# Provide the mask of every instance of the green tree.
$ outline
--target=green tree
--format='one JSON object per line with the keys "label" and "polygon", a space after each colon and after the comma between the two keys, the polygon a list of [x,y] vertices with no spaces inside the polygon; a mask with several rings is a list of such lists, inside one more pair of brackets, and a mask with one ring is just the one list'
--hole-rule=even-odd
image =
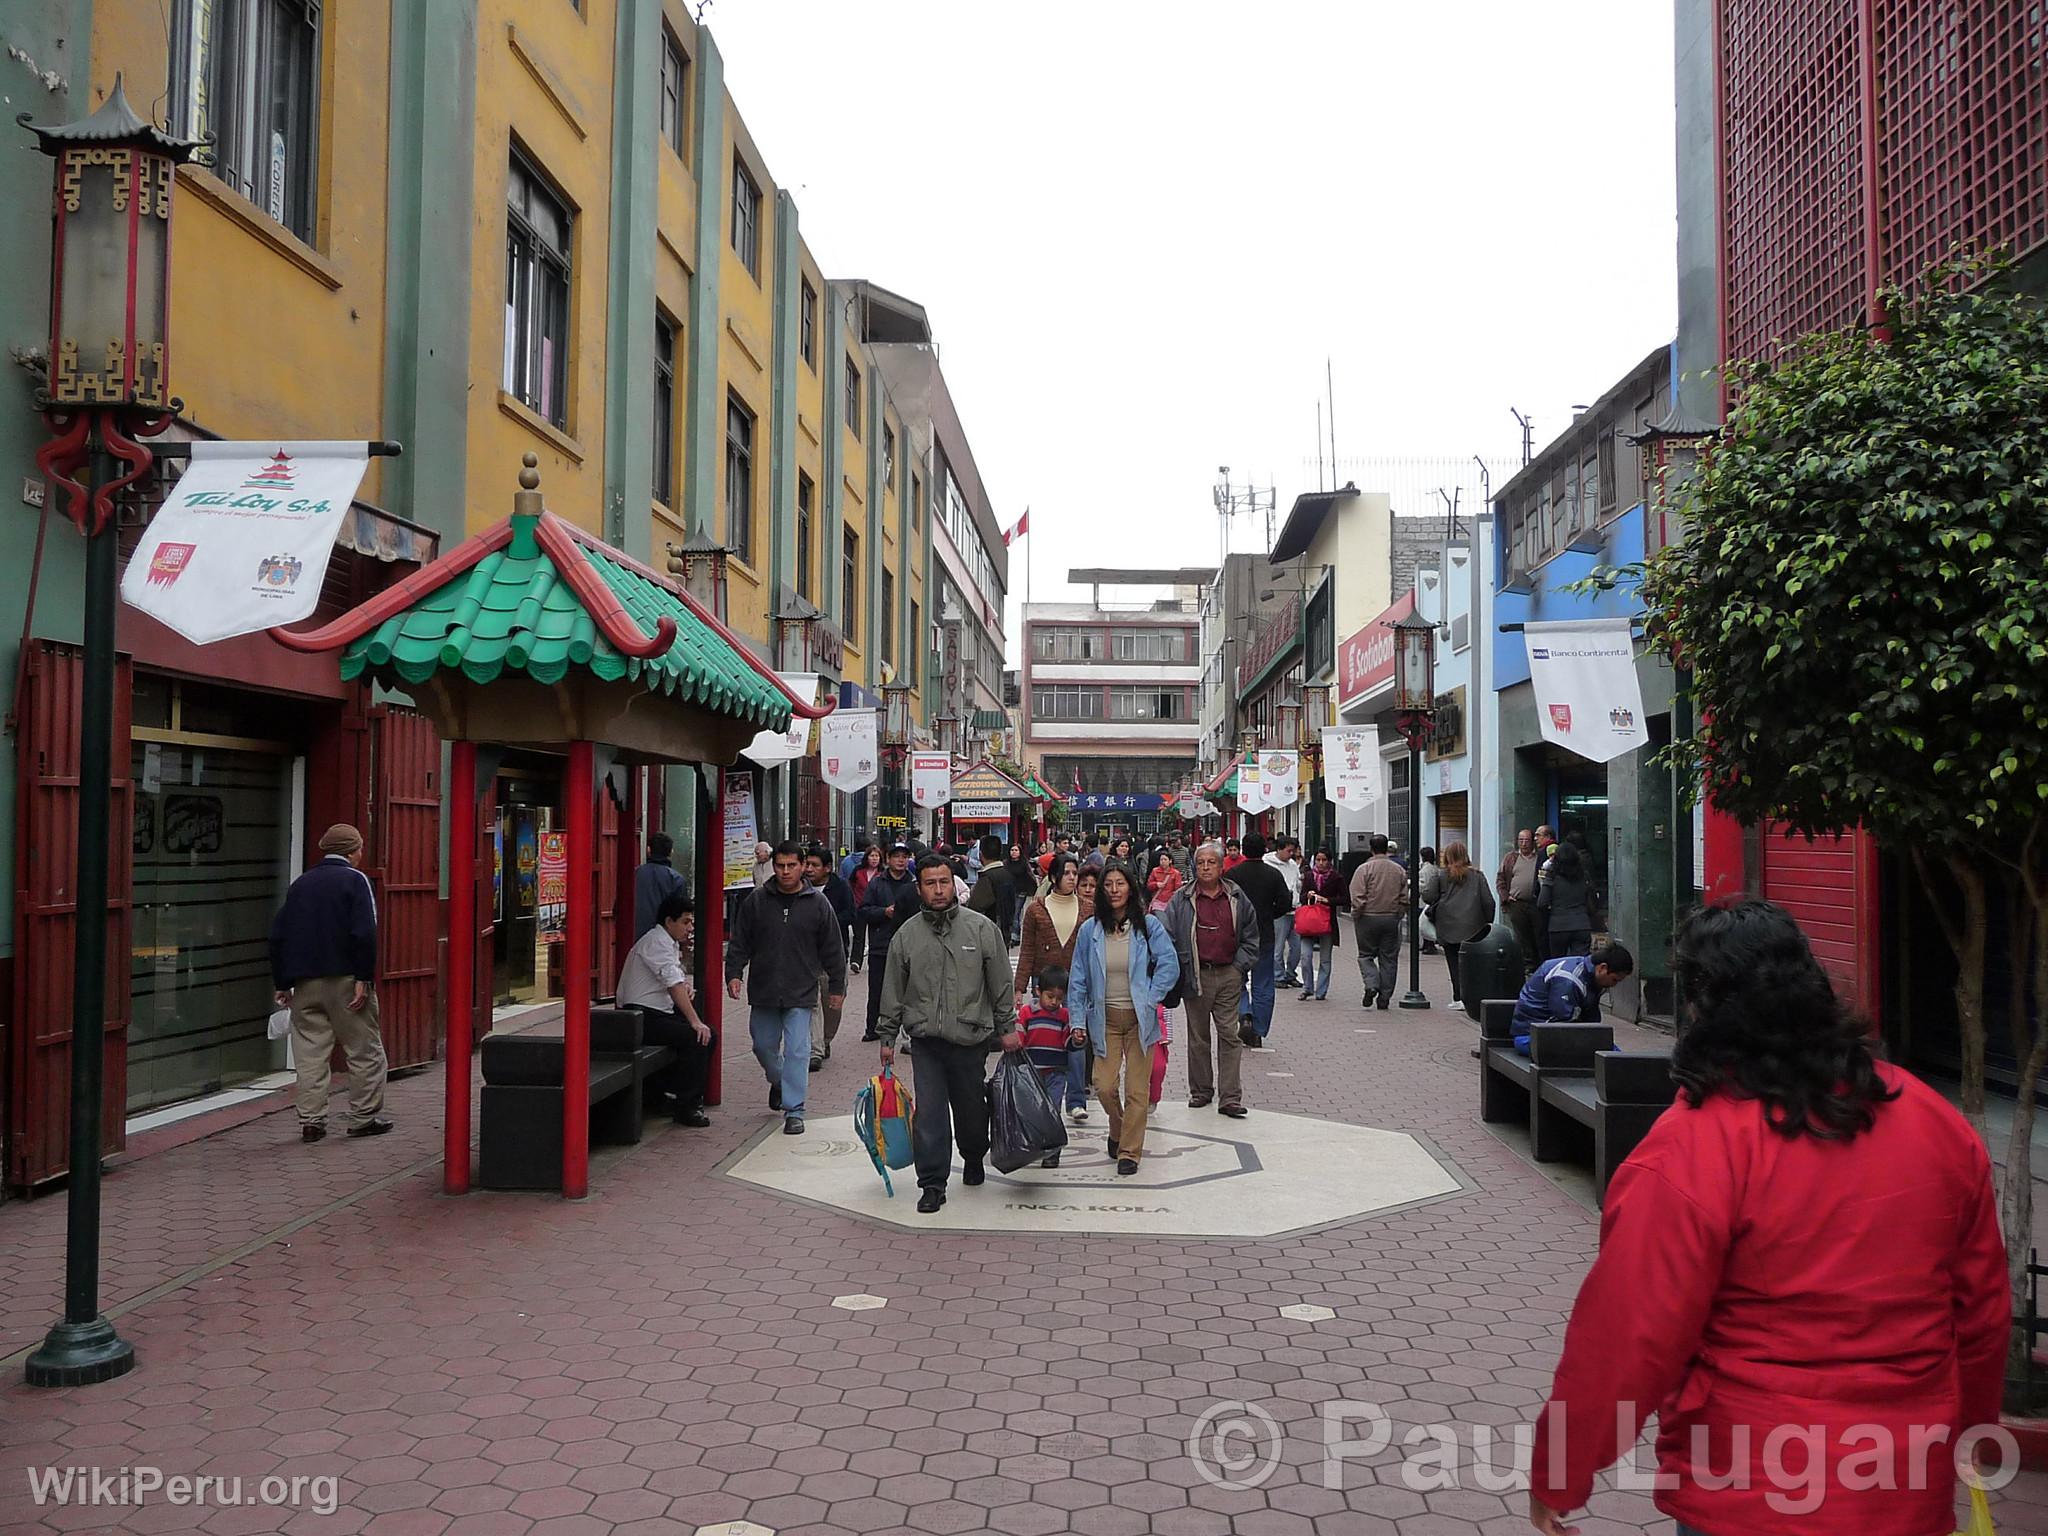
{"label": "green tree", "polygon": [[[1717,443],[1675,498],[1690,531],[1638,572],[1651,629],[1690,670],[1700,727],[1670,754],[1728,812],[1816,837],[1865,826],[1886,846],[1910,857],[1929,886],[1959,972],[1954,994],[1963,1044],[1964,1110],[1984,1128],[1985,958],[1993,902],[2004,904],[2013,982],[2004,1006],[2020,1080],[2000,1202],[2017,1302],[2032,1239],[2031,1089],[2048,1059],[2048,727],[2048,312],[1987,262],[1938,268],[1911,289],[1887,293],[1888,335],[1861,329],[1806,337],[1773,363],[1736,369],[1736,404]],[[2015,1364],[2031,1343],[2015,1333]]]}

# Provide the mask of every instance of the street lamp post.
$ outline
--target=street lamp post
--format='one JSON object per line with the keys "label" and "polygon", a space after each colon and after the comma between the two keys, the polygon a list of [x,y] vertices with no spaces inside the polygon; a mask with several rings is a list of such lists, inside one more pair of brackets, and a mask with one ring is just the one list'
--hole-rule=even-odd
{"label": "street lamp post", "polygon": [[38,465],[66,500],[66,511],[87,540],[80,703],[65,1291],[64,1315],[25,1364],[31,1386],[74,1386],[114,1379],[135,1367],[134,1349],[99,1311],[100,1197],[118,558],[114,497],[149,470],[153,455],[137,440],[162,432],[181,408],[168,389],[168,298],[171,202],[177,167],[199,145],[169,137],[133,112],[118,75],[104,104],[84,121],[40,128],[19,117],[55,162],[48,374],[38,400],[55,435],[37,454]]}
{"label": "street lamp post", "polygon": [[1395,642],[1395,694],[1396,726],[1409,747],[1409,916],[1410,988],[1399,1004],[1403,1009],[1425,1009],[1432,1005],[1420,988],[1419,971],[1420,946],[1419,921],[1421,755],[1432,728],[1434,704],[1433,659],[1434,626],[1412,613],[1391,625]]}
{"label": "street lamp post", "polygon": [[[1310,787],[1310,814],[1307,818],[1310,840],[1317,842],[1331,841],[1322,827],[1328,800],[1322,784],[1322,758],[1323,734],[1331,725],[1331,689],[1329,684],[1310,684],[1303,687],[1303,747],[1306,769],[1305,775]],[[1330,850],[1334,861],[1336,851],[1333,846]]]}
{"label": "street lamp post", "polygon": [[892,782],[887,785],[888,814],[893,817],[906,817],[904,806],[906,791],[897,780],[905,767],[911,738],[909,698],[911,689],[908,683],[899,679],[884,684],[881,690],[884,702],[882,726],[883,762]]}

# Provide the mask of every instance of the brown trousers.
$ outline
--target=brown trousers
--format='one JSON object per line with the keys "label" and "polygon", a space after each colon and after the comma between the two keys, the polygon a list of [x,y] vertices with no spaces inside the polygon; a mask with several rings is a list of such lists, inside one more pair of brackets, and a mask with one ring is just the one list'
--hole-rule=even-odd
{"label": "brown trousers", "polygon": [[1118,1157],[1140,1160],[1150,1105],[1151,1052],[1144,1042],[1136,1011],[1109,1008],[1104,1019],[1104,1053],[1096,1059],[1093,1085],[1108,1118],[1108,1137],[1118,1144]]}
{"label": "brown trousers", "polygon": [[[1240,1032],[1239,1006],[1244,982],[1242,973],[1233,966],[1201,966],[1199,997],[1185,992],[1187,1004],[1190,1100],[1206,1102],[1219,1096],[1223,1106],[1242,1105],[1241,1064],[1243,1048]],[[1211,1036],[1214,1031],[1213,1059]]]}
{"label": "brown trousers", "polygon": [[291,1010],[294,1058],[297,1076],[297,1112],[301,1123],[326,1123],[331,1080],[330,1057],[337,1041],[343,1050],[348,1069],[350,1122],[358,1127],[371,1121],[383,1111],[387,1064],[380,1034],[378,1004],[373,988],[361,1011],[351,1011],[347,1005],[353,993],[355,977],[338,976],[303,979],[293,988]]}

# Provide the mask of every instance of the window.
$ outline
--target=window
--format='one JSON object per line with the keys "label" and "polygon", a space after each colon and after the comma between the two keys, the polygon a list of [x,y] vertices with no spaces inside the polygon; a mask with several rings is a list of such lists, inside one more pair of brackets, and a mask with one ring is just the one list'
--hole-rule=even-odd
{"label": "window", "polygon": [[1177,630],[1148,628],[1119,630],[1113,632],[1112,641],[1115,659],[1120,661],[1179,662],[1184,659],[1181,632]]}
{"label": "window", "polygon": [[1604,427],[1599,439],[1594,471],[1597,494],[1596,505],[1602,514],[1611,513],[1615,506],[1617,489],[1615,455],[1615,432],[1611,425]]}
{"label": "window", "polygon": [[876,620],[876,630],[878,637],[879,658],[883,663],[894,665],[894,647],[895,583],[893,573],[885,569],[881,574]]}
{"label": "window", "polygon": [[1032,638],[1034,659],[1042,661],[1098,661],[1106,659],[1106,637],[1100,630],[1041,627],[1034,630]]}
{"label": "window", "polygon": [[1180,687],[1137,686],[1114,686],[1109,691],[1109,716],[1118,721],[1188,721],[1194,718],[1191,692]]}
{"label": "window", "polygon": [[753,564],[751,542],[753,497],[752,464],[755,416],[737,397],[728,397],[725,503],[726,519],[725,541],[733,557],[749,565]]}
{"label": "window", "polygon": [[815,372],[817,365],[816,330],[817,312],[817,292],[806,277],[801,283],[800,304],[800,353],[805,364]]}
{"label": "window", "polygon": [[896,467],[895,463],[896,437],[894,430],[885,424],[884,429],[882,457],[882,470],[884,482],[888,491],[893,493],[896,488]]}
{"label": "window", "polygon": [[759,277],[759,229],[761,194],[759,186],[737,153],[733,161],[732,247],[750,274]]}
{"label": "window", "polygon": [[861,438],[861,372],[852,359],[848,358],[845,363],[845,413],[846,425],[856,439]]}
{"label": "window", "polygon": [[815,490],[813,482],[807,473],[799,471],[797,490],[795,584],[798,594],[808,600],[811,594],[812,527]]}
{"label": "window", "polygon": [[660,75],[659,130],[662,138],[679,157],[686,157],[686,102],[687,60],[673,32],[664,25],[662,37],[662,54]]}
{"label": "window", "polygon": [[859,536],[853,529],[843,529],[841,582],[842,592],[841,628],[846,641],[857,641],[859,549]]}
{"label": "window", "polygon": [[320,0],[178,0],[172,43],[172,129],[182,136],[214,139],[211,169],[222,180],[302,241],[315,238],[315,137],[320,114],[319,94]]}
{"label": "window", "polygon": [[1104,694],[1102,688],[1088,685],[1056,684],[1033,686],[1032,714],[1035,719],[1058,721],[1100,721],[1104,715]]}
{"label": "window", "polygon": [[657,313],[655,347],[654,419],[653,426],[654,454],[653,492],[656,499],[673,509],[678,504],[674,459],[675,359],[676,326],[665,316]]}
{"label": "window", "polygon": [[1584,510],[1581,494],[1580,464],[1575,460],[1565,466],[1563,473],[1563,541],[1575,536],[1588,520],[1583,516]]}
{"label": "window", "polygon": [[920,530],[923,507],[923,485],[921,477],[914,472],[911,476],[911,497],[910,520],[913,531]]}
{"label": "window", "polygon": [[566,402],[570,257],[573,215],[522,156],[513,155],[508,188],[508,254],[503,384],[508,392],[556,427],[567,429]]}
{"label": "window", "polygon": [[925,642],[921,629],[920,604],[913,598],[909,604],[908,625],[905,638],[905,680],[915,689],[919,684],[922,649]]}

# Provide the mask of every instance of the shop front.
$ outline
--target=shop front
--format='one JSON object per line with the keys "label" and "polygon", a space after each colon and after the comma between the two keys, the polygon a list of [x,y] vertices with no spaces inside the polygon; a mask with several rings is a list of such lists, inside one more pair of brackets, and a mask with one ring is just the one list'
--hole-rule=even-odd
{"label": "shop front", "polygon": [[950,830],[949,841],[963,843],[992,835],[1006,844],[1022,839],[1035,803],[1031,792],[1021,783],[985,759],[954,774],[951,787],[952,799],[946,809]]}

